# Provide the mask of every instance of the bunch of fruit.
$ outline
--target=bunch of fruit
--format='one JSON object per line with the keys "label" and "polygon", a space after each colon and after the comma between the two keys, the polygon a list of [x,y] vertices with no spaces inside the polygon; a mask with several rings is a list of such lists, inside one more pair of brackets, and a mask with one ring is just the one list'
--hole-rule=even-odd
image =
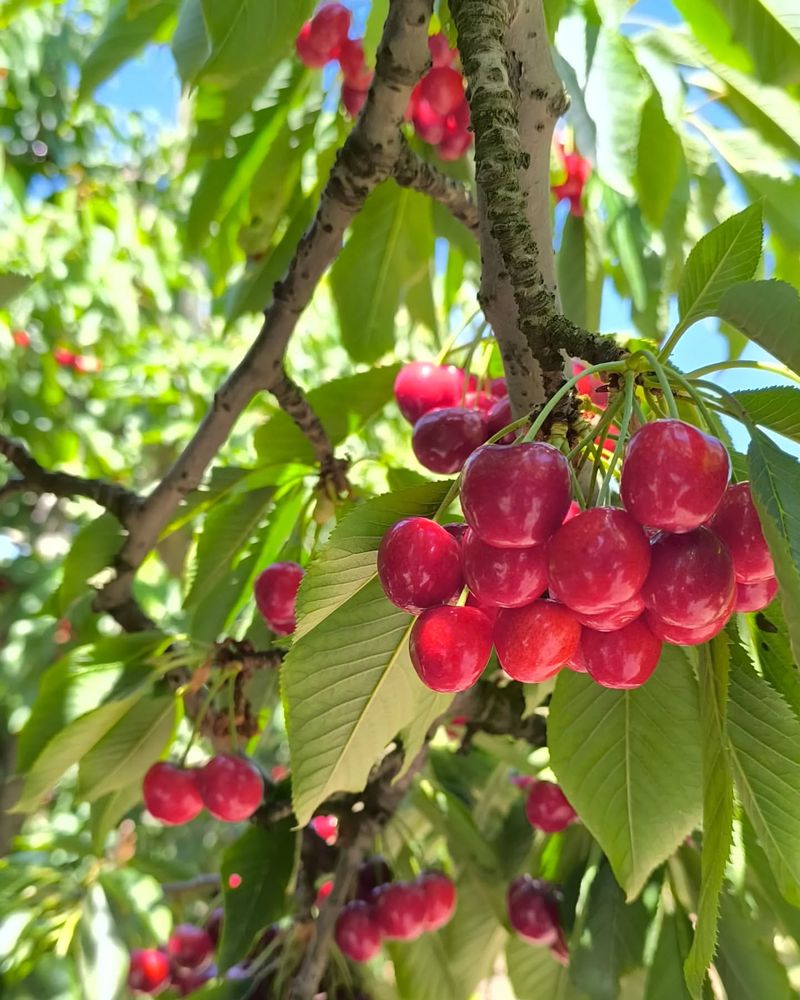
{"label": "bunch of fruit", "polygon": [[175,927],[164,948],[134,949],[130,955],[127,983],[130,990],[137,994],[154,995],[170,986],[180,996],[186,996],[199,989],[218,973],[212,961],[216,938],[206,929],[189,924],[182,924]]}
{"label": "bunch of fruit", "polygon": [[412,882],[392,881],[392,872],[383,858],[376,856],[365,861],[358,870],[355,898],[346,904],[338,915],[335,928],[336,943],[344,955],[356,962],[366,962],[377,954],[384,939],[409,941],[418,938],[421,934],[438,930],[450,920],[456,908],[456,887],[444,873],[433,871],[425,872]]}
{"label": "bunch of fruit", "polygon": [[450,47],[448,40],[442,32],[428,37],[428,44],[432,62],[432,66],[423,76],[412,92],[406,116],[412,123],[416,133],[422,141],[435,147],[441,160],[456,160],[464,154],[472,143],[469,106],[465,95],[464,80],[459,70],[454,65],[458,58],[458,51]]}
{"label": "bunch of fruit", "polygon": [[374,73],[366,65],[362,40],[349,38],[351,12],[340,3],[328,3],[319,8],[314,17],[303,25],[296,39],[295,46],[298,57],[303,64],[310,68],[321,68],[331,61],[338,61],[344,78],[341,91],[342,104],[350,117],[356,117],[363,107]]}
{"label": "bunch of fruit", "polygon": [[189,822],[199,814],[204,806],[215,818],[227,822],[240,822],[250,817],[264,800],[264,779],[258,768],[249,760],[241,756],[229,754],[217,754],[200,768],[185,767],[162,761],[151,766],[144,777],[143,786],[144,804],[153,817],[168,825],[179,825]]}
{"label": "bunch of fruit", "polygon": [[[419,516],[399,521],[386,532],[378,551],[378,574],[387,597],[398,607],[418,616],[410,635],[410,656],[418,675],[432,690],[452,692],[469,688],[485,668],[493,647],[507,676],[526,683],[545,681],[564,667],[587,673],[602,686],[624,689],[638,687],[650,677],[660,658],[662,642],[693,646],[716,636],[734,612],[763,608],[777,592],[773,565],[747,483],[728,486],[731,462],[720,441],[677,419],[660,419],[642,426],[628,442],[621,474],[621,507],[603,506],[575,512],[571,504],[570,468],[563,454],[542,441],[479,446],[465,460],[460,486],[460,500],[467,527],[456,529]],[[420,423],[453,409],[430,410]],[[406,399],[404,413],[413,412]]]}

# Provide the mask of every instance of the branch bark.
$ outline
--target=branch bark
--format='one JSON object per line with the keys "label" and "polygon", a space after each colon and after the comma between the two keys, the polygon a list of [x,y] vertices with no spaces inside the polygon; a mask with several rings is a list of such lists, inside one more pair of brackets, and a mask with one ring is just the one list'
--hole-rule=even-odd
{"label": "branch bark", "polygon": [[411,188],[430,197],[444,206],[460,222],[477,235],[479,226],[478,209],[467,188],[459,182],[441,172],[437,168],[420,157],[403,141],[400,155],[395,165],[393,177],[400,186]]}

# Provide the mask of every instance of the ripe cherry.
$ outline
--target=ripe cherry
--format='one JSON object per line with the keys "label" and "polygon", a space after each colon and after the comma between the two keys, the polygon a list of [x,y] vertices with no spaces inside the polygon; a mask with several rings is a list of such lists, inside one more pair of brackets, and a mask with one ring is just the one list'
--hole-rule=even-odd
{"label": "ripe cherry", "polygon": [[421,94],[430,104],[435,111],[442,115],[447,115],[454,111],[464,100],[464,88],[462,76],[456,69],[448,66],[434,67],[425,74],[421,81]]}
{"label": "ripe cherry", "polygon": [[434,931],[448,923],[455,911],[457,895],[456,888],[452,880],[442,873],[433,871],[424,873],[417,879],[417,883],[424,893],[426,905],[425,930]]}
{"label": "ripe cherry", "polygon": [[580,643],[582,657],[589,674],[595,681],[603,686],[616,689],[631,689],[641,686],[651,675],[657,666],[661,652],[662,644],[640,618],[621,629],[613,632],[599,632],[585,627],[582,631]]}
{"label": "ripe cherry", "polygon": [[759,517],[753,501],[749,483],[740,483],[728,487],[716,512],[707,525],[727,544],[732,556],[737,583],[751,584],[774,576],[774,563],[763,534]]}
{"label": "ripe cherry", "polygon": [[427,100],[420,96],[412,104],[411,120],[417,134],[421,140],[431,145],[435,145],[443,140],[445,129],[445,122],[444,117],[434,110]]}
{"label": "ripe cherry", "polygon": [[352,118],[357,117],[366,102],[368,86],[362,90],[357,89],[346,83],[342,86],[341,96],[343,105],[348,115]]}
{"label": "ripe cherry", "polygon": [[312,818],[309,825],[319,838],[330,846],[336,843],[338,836],[338,818],[334,815],[320,815]]}
{"label": "ripe cherry", "polygon": [[451,162],[460,158],[469,148],[472,142],[472,135],[468,130],[460,128],[451,120],[452,116],[448,115],[445,120],[445,131],[443,137],[437,146],[437,152],[440,159]]}
{"label": "ripe cherry", "polygon": [[270,565],[257,577],[254,586],[254,597],[259,611],[269,627],[279,635],[287,635],[294,631],[296,623],[295,618],[297,593],[304,574],[304,569],[295,562],[278,562]]}
{"label": "ripe cherry", "polygon": [[726,544],[709,528],[701,527],[684,534],[659,534],[651,542],[651,568],[642,590],[642,595],[648,608],[667,623],[688,628],[696,628],[709,624],[722,616],[730,606],[735,588],[735,579],[732,558]]}
{"label": "ripe cherry", "polygon": [[413,424],[426,413],[438,408],[459,406],[464,383],[464,373],[455,366],[441,366],[427,362],[413,362],[403,366],[396,377],[394,384],[394,395],[399,408],[404,417]]}
{"label": "ripe cherry", "polygon": [[548,543],[548,588],[551,596],[581,614],[595,614],[622,604],[637,595],[647,576],[650,564],[650,547],[644,531],[631,515],[619,508],[599,507],[584,511],[563,524]]}
{"label": "ripe cherry", "polygon": [[494,624],[493,637],[499,661],[504,670],[512,679],[528,683],[540,682],[554,675],[574,653],[581,637],[581,627],[574,615],[567,607],[550,600],[538,600],[522,608],[501,609]]}
{"label": "ripe cherry", "polygon": [[167,942],[167,951],[170,958],[175,964],[182,967],[195,969],[204,965],[210,960],[214,946],[210,935],[205,929],[189,924],[181,924],[175,927]]}
{"label": "ripe cherry", "polygon": [[335,941],[344,955],[356,962],[366,962],[375,956],[381,947],[382,935],[376,916],[371,905],[361,900],[354,900],[343,907],[337,918],[335,928]]}
{"label": "ripe cherry", "polygon": [[421,887],[413,883],[395,882],[383,885],[376,889],[374,895],[374,906],[377,923],[384,937],[395,940],[414,940],[425,930],[427,911],[427,902],[425,893]]}
{"label": "ripe cherry", "polygon": [[461,545],[463,541],[464,536],[469,529],[468,525],[464,522],[450,522],[441,526]]}
{"label": "ripe cherry", "polygon": [[547,833],[554,833],[562,831],[576,819],[577,815],[559,786],[552,782],[539,780],[533,783],[529,789],[525,806],[526,815],[531,825]]}
{"label": "ripe cherry", "polygon": [[[493,436],[498,433],[505,427],[512,423],[513,419],[510,400],[508,396],[497,399],[487,413],[487,423],[489,436]],[[515,439],[517,431],[510,431],[496,442],[502,444],[511,444]]]}
{"label": "ripe cherry", "polygon": [[27,331],[22,329],[18,329],[11,332],[12,339],[15,345],[24,348],[30,347],[31,339]]}
{"label": "ripe cherry", "polygon": [[491,379],[490,386],[490,391],[493,396],[498,399],[508,396],[508,387],[506,379],[502,377]]}
{"label": "ripe cherry", "polygon": [[370,903],[374,892],[377,887],[393,881],[393,874],[391,868],[383,857],[379,855],[375,855],[364,860],[357,870],[356,883],[356,897]]}
{"label": "ripe cherry", "polygon": [[366,66],[362,39],[351,39],[347,38],[339,45],[338,57],[340,66],[346,83],[358,90],[366,90],[369,82],[365,75],[370,72]]}
{"label": "ripe cherry", "polygon": [[464,537],[461,548],[462,563],[465,581],[479,604],[510,608],[519,607],[529,604],[543,593],[547,585],[547,557],[544,545],[512,549],[504,549],[487,545],[470,528]]}
{"label": "ripe cherry", "polygon": [[514,931],[522,937],[539,944],[554,944],[557,940],[560,927],[560,919],[557,900],[551,886],[546,883],[532,879],[530,875],[522,875],[512,881],[509,885],[507,893],[507,905],[509,920]]}
{"label": "ripe cherry", "polygon": [[582,625],[597,631],[606,632],[616,631],[636,620],[646,610],[642,594],[638,593],[627,601],[610,609],[593,614],[583,614],[576,612],[576,617]]}
{"label": "ripe cherry", "polygon": [[166,824],[177,825],[188,822],[196,817],[203,808],[203,803],[195,779],[197,772],[164,762],[158,762],[148,769],[143,782],[143,800],[148,811],[157,819]]}
{"label": "ripe cherry", "polygon": [[730,462],[727,452],[720,441],[679,420],[663,419],[646,424],[634,433],[627,446],[621,476],[621,497],[625,507],[642,525],[678,533],[691,531],[710,518],[720,504],[730,476]]}
{"label": "ripe cherry", "polygon": [[444,33],[440,32],[428,37],[428,46],[434,68],[450,66],[457,54],[457,50],[450,48],[449,41]]}
{"label": "ripe cherry", "polygon": [[330,879],[326,880],[318,887],[315,898],[315,906],[319,909],[333,890],[334,886],[333,880]]}
{"label": "ripe cherry", "polygon": [[210,911],[205,920],[204,927],[214,946],[218,944],[222,934],[222,928],[224,916],[224,911],[222,907],[216,907]]}
{"label": "ripe cherry", "polygon": [[682,627],[665,622],[648,609],[645,613],[643,620],[651,632],[660,640],[679,646],[690,646],[699,645],[711,639],[722,631],[730,618],[730,614],[726,614],[708,624],[694,628]]}
{"label": "ripe cherry", "polygon": [[768,606],[774,598],[778,589],[778,584],[775,577],[749,584],[738,583],[736,590],[735,613],[760,611]]}
{"label": "ripe cherry", "polygon": [[320,8],[311,20],[309,38],[310,42],[318,51],[333,52],[346,38],[350,26],[351,14],[349,10],[340,3],[328,3]]}
{"label": "ripe cherry", "polygon": [[310,68],[323,68],[332,58],[331,52],[318,50],[311,40],[311,22],[307,21],[301,28],[295,41],[295,47],[298,58],[304,65]]}
{"label": "ripe cherry", "polygon": [[499,606],[482,604],[473,593],[468,593],[465,606],[478,608],[482,610],[493,626],[500,610]]}
{"label": "ripe cherry", "polygon": [[204,804],[211,814],[223,821],[236,822],[249,818],[262,802],[264,793],[263,777],[257,767],[245,758],[228,754],[219,754],[207,762],[197,773],[197,784]]}
{"label": "ripe cherry", "polygon": [[415,425],[412,437],[412,448],[420,464],[431,471],[442,474],[450,474],[460,471],[468,457],[485,441],[488,435],[485,416],[477,409],[454,406],[431,411],[420,418]]}
{"label": "ripe cherry", "polygon": [[[577,394],[589,397],[594,405],[600,409],[606,409],[608,404],[609,396],[607,385],[598,373],[583,376],[574,387]],[[588,367],[581,359],[573,358],[572,369],[573,375],[578,375]]]}
{"label": "ripe cherry", "polygon": [[580,640],[573,654],[565,661],[564,666],[576,673],[588,673]]}
{"label": "ripe cherry", "polygon": [[394,605],[414,614],[457,598],[463,586],[459,543],[444,527],[427,518],[413,517],[396,522],[385,534],[379,546],[377,561],[378,575],[385,594]]}
{"label": "ripe cherry", "polygon": [[131,952],[127,983],[129,988],[135,993],[154,994],[159,992],[169,983],[170,977],[169,959],[162,951],[155,949],[136,949]]}
{"label": "ripe cherry", "polygon": [[419,677],[430,689],[441,692],[455,692],[467,689],[478,679],[490,657],[492,645],[492,625],[486,614],[477,608],[444,606],[430,609],[422,613],[412,627],[409,640],[410,658]]}
{"label": "ripe cherry", "polygon": [[546,443],[532,442],[508,446],[486,445],[477,450],[466,462],[461,487],[461,501],[465,519],[481,539],[489,544],[505,548],[525,547],[545,543],[561,524],[570,505],[570,476],[568,462],[557,449]]}

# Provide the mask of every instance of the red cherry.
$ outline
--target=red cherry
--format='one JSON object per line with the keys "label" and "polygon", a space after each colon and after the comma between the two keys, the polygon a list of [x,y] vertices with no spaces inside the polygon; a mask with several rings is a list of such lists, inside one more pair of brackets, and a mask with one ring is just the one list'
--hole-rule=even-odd
{"label": "red cherry", "polygon": [[449,922],[455,910],[457,897],[456,887],[450,878],[439,872],[428,872],[422,874],[417,880],[417,884],[423,891],[426,902],[425,930],[430,931],[437,930]]}
{"label": "red cherry", "polygon": [[420,418],[415,425],[412,437],[412,448],[419,462],[427,469],[442,474],[459,472],[469,456],[486,440],[487,430],[485,418],[481,412],[463,407],[450,407],[432,411]]}
{"label": "red cherry", "polygon": [[53,356],[56,364],[62,367],[74,367],[77,355],[69,349],[58,347],[53,350]]}
{"label": "red cherry", "polygon": [[621,474],[621,498],[627,510],[643,525],[679,533],[691,531],[709,519],[719,506],[729,479],[730,465],[728,454],[721,442],[681,420],[663,419],[646,424],[634,433],[627,446]]}
{"label": "red cherry", "polygon": [[366,962],[375,956],[381,947],[382,933],[375,914],[371,905],[361,900],[354,900],[343,907],[337,918],[335,928],[335,940],[342,953],[353,961]]}
{"label": "red cherry", "polygon": [[469,105],[465,95],[461,101],[445,118],[446,134],[449,135],[462,132],[467,132],[471,122]]}
{"label": "red cherry", "polygon": [[508,396],[508,386],[505,378],[501,377],[490,380],[490,393],[496,398],[500,398]]}
{"label": "red cherry", "polygon": [[343,105],[346,111],[351,118],[357,117],[366,102],[368,85],[366,89],[362,90],[358,90],[346,83],[342,86],[341,96]]}
{"label": "red cherry", "polygon": [[492,625],[486,614],[477,608],[444,606],[424,611],[412,626],[409,642],[410,657],[418,676],[430,689],[441,692],[453,692],[465,690],[475,683],[489,660],[492,644]]}
{"label": "red cherry", "polygon": [[449,41],[444,33],[440,32],[428,37],[428,46],[431,56],[433,67],[443,67],[450,66],[457,54],[457,50],[450,48]]}
{"label": "red cherry", "polygon": [[31,339],[27,331],[19,329],[17,330],[13,330],[11,334],[14,344],[20,347],[25,348],[30,347]]}
{"label": "red cherry", "polygon": [[431,145],[435,145],[443,140],[445,127],[444,117],[434,110],[428,101],[420,97],[414,102],[411,114],[411,120],[417,134],[421,140]]}
{"label": "red cherry", "polygon": [[550,600],[538,600],[522,608],[501,609],[494,624],[493,637],[498,658],[503,669],[512,679],[528,683],[539,682],[553,676],[574,653],[580,639],[581,627],[572,612],[567,608]]}
{"label": "red cherry", "polygon": [[550,540],[548,547],[548,588],[551,596],[581,614],[593,614],[610,609],[629,600],[639,592],[647,576],[650,564],[650,547],[645,533],[633,517],[620,508],[600,507],[584,511],[563,524]]}
{"label": "red cherry", "polygon": [[774,598],[778,589],[778,584],[775,577],[749,584],[738,583],[736,590],[735,613],[760,611],[768,606]]}
{"label": "red cherry", "polygon": [[335,844],[338,838],[338,818],[334,815],[322,815],[313,817],[309,824],[312,830],[329,846]]}
{"label": "red cherry", "polygon": [[480,410],[488,419],[488,414],[495,402],[494,398],[487,391],[469,391],[465,393],[464,404],[467,408]]}
{"label": "red cherry", "polygon": [[717,510],[707,525],[727,544],[731,553],[737,582],[747,584],[754,583],[774,576],[774,563],[763,534],[759,517],[753,501],[749,483],[740,483],[728,487]]}
{"label": "red cherry", "polygon": [[315,906],[319,909],[330,894],[335,886],[333,880],[328,879],[321,884],[317,890],[315,901]]}
{"label": "red cherry", "polygon": [[341,69],[346,83],[358,91],[367,89],[369,81],[364,85],[365,75],[371,72],[366,67],[363,45],[362,39],[352,39],[346,38],[340,43],[338,57]]}
{"label": "red cherry", "polygon": [[711,639],[722,631],[730,618],[730,614],[726,614],[708,624],[695,628],[690,628],[678,626],[665,622],[652,612],[648,610],[645,614],[643,620],[649,629],[658,639],[679,646],[690,646],[699,645]]}
{"label": "red cherry", "polygon": [[565,523],[575,517],[582,512],[582,508],[575,500],[571,501],[562,523]]}
{"label": "red cherry", "polygon": [[[496,400],[488,412],[487,417],[488,432],[490,436],[494,436],[513,421],[513,416],[509,397],[505,396]],[[499,439],[498,443],[503,444],[512,444],[516,436],[516,431],[510,431],[506,435]]]}
{"label": "red cherry", "polygon": [[196,969],[210,961],[214,946],[211,938],[207,931],[202,928],[189,924],[181,924],[175,927],[167,943],[167,951],[170,958],[176,965],[186,968]]}
{"label": "red cherry", "polygon": [[310,68],[322,68],[329,62],[332,56],[330,52],[318,50],[311,42],[311,22],[307,21],[301,28],[295,41],[295,47],[298,58],[304,65]]}
{"label": "red cherry", "polygon": [[621,629],[613,632],[599,632],[585,627],[582,631],[580,643],[581,653],[589,675],[598,683],[606,687],[617,689],[631,689],[641,686],[653,673],[660,657],[662,644],[640,618]]}
{"label": "red cherry", "polygon": [[550,444],[535,442],[508,446],[486,445],[471,455],[465,464],[461,488],[461,503],[466,521],[479,537],[489,544],[506,548],[524,547],[545,543],[561,524],[570,504],[570,476],[568,463],[562,454]]}
{"label": "red cherry", "polygon": [[441,526],[461,545],[464,537],[469,528],[467,524],[463,522],[452,522]]}
{"label": "red cherry", "polygon": [[350,26],[351,14],[349,10],[340,3],[328,3],[320,8],[311,20],[309,39],[312,45],[319,51],[331,52],[345,41]]}
{"label": "red cherry", "polygon": [[462,76],[457,70],[448,66],[434,67],[423,76],[421,82],[421,94],[439,114],[446,115],[454,111],[464,100],[464,88]]}
{"label": "red cherry", "polygon": [[440,158],[445,161],[454,161],[460,158],[469,148],[472,142],[472,136],[470,132],[460,130],[446,134],[437,146],[437,152]]}
{"label": "red cherry", "polygon": [[[579,395],[588,396],[594,405],[601,409],[607,408],[609,397],[606,384],[598,373],[583,376],[576,384],[575,389]],[[572,369],[573,375],[578,375],[588,367],[581,359],[573,358]]]}
{"label": "red cherry", "polygon": [[566,661],[564,666],[577,673],[588,673],[580,640],[574,652]]}
{"label": "red cherry", "polygon": [[181,997],[189,996],[217,976],[217,968],[213,964],[203,969],[187,969],[179,968],[174,970],[172,977],[172,986],[178,993]]}
{"label": "red cherry", "polygon": [[218,944],[222,934],[222,927],[224,916],[224,911],[222,907],[216,907],[210,911],[205,920],[204,927],[214,946]]}
{"label": "red cherry", "polygon": [[223,821],[236,822],[249,818],[263,801],[264,789],[262,776],[257,767],[245,758],[228,754],[220,754],[208,761],[197,773],[197,782],[203,802],[212,815]]}
{"label": "red cherry", "polygon": [[488,545],[469,528],[462,542],[461,555],[465,581],[480,606],[486,605],[513,608],[529,604],[543,593],[547,585],[547,557],[544,546],[510,549],[503,549]]}
{"label": "red cherry", "polygon": [[530,875],[522,875],[510,882],[507,893],[507,905],[509,920],[514,931],[523,938],[539,944],[554,944],[557,940],[560,927],[560,920],[557,902],[551,887],[545,883],[532,879]]}
{"label": "red cherry", "polygon": [[735,588],[735,580],[732,557],[725,543],[709,528],[701,527],[685,534],[659,534],[651,542],[651,568],[642,590],[642,595],[648,608],[667,623],[688,628],[696,628],[708,624],[722,616],[730,606]]}
{"label": "red cherry", "polygon": [[385,594],[395,606],[414,614],[445,603],[458,597],[463,585],[459,544],[453,536],[439,524],[426,518],[414,517],[396,522],[386,533],[381,541],[377,558],[378,575]]}
{"label": "red cherry", "polygon": [[378,854],[364,860],[357,870],[356,897],[370,903],[374,892],[379,886],[392,882],[393,878],[392,870],[384,858]]}
{"label": "red cherry", "polygon": [[203,803],[195,780],[196,772],[164,762],[158,762],[149,768],[143,780],[143,800],[148,811],[157,819],[166,824],[175,825],[183,824],[195,818],[203,808]]}
{"label": "red cherry", "polygon": [[412,883],[397,882],[382,885],[374,891],[374,906],[377,923],[384,937],[395,940],[412,940],[418,937],[425,929],[427,910],[426,895],[420,886]]}
{"label": "red cherry", "polygon": [[597,631],[606,632],[616,631],[636,620],[645,611],[645,604],[642,595],[638,593],[627,601],[610,609],[593,614],[586,614],[576,613],[576,617],[582,625]]}
{"label": "red cherry", "polygon": [[468,593],[465,606],[479,608],[485,614],[493,626],[500,609],[498,606],[482,604],[472,593]]}
{"label": "red cherry", "polygon": [[161,951],[156,949],[136,949],[131,952],[127,983],[129,988],[135,993],[154,994],[159,992],[168,984],[170,977],[169,961],[166,955]]}
{"label": "red cherry", "polygon": [[576,819],[577,815],[558,785],[548,781],[537,781],[531,785],[526,799],[525,810],[528,820],[532,826],[548,833],[554,833],[562,831]]}
{"label": "red cherry", "polygon": [[455,366],[441,366],[426,362],[413,362],[403,366],[396,377],[394,384],[394,395],[399,408],[404,417],[413,424],[421,417],[432,410],[459,405],[464,383],[464,373]]}
{"label": "red cherry", "polygon": [[270,628],[281,635],[289,634],[294,631],[295,625],[296,597],[304,572],[303,568],[294,562],[279,562],[269,565],[257,578],[254,585],[254,597],[259,611]]}

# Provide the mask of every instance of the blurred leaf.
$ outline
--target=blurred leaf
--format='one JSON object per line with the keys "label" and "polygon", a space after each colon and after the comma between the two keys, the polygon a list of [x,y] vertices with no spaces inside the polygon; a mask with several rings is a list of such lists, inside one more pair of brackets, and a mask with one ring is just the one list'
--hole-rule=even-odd
{"label": "blurred leaf", "polygon": [[677,908],[675,913],[664,913],[652,963],[649,969],[644,1000],[690,1000],[690,994],[686,987],[683,972],[684,965],[689,949],[692,933],[691,923],[683,911]]}
{"label": "blurred leaf", "polygon": [[394,968],[397,986],[397,994],[401,1000],[440,1000],[445,997],[455,1000],[466,1000],[458,989],[448,965],[448,956],[438,935],[424,935],[409,945],[397,942],[387,942],[387,948]]}
{"label": "blurred leaf", "polygon": [[566,217],[557,258],[558,285],[563,311],[568,318],[584,328],[593,330],[599,327],[600,313],[604,276],[601,251],[597,243],[597,234],[593,232],[594,221],[583,217],[578,217],[571,214]]}
{"label": "blurred leaf", "polygon": [[98,853],[103,853],[108,835],[128,811],[142,801],[142,789],[141,780],[137,779],[129,784],[96,800],[92,803],[90,825],[93,849]]}
{"label": "blurred leaf", "polygon": [[718,306],[720,316],[793,370],[800,371],[800,298],[796,289],[782,281],[768,280],[764,281],[744,281],[729,288],[720,299]]}
{"label": "blurred leaf", "polygon": [[5,306],[11,301],[20,295],[31,285],[33,278],[17,273],[2,271],[0,274],[0,308]]}
{"label": "blurred leaf", "polygon": [[59,607],[63,615],[75,599],[85,592],[88,580],[105,568],[111,565],[114,557],[119,550],[124,537],[122,529],[117,519],[113,515],[106,513],[86,525],[75,535],[69,552],[64,560],[62,581],[57,594]]}
{"label": "blurred leaf", "polygon": [[181,0],[177,26],[171,41],[171,49],[182,81],[185,86],[192,82],[210,55],[211,49],[207,34],[200,0]]}
{"label": "blurred leaf", "polygon": [[654,91],[649,96],[642,109],[642,118],[636,158],[636,187],[638,202],[643,214],[650,224],[656,228],[662,225],[677,183],[684,156],[680,139],[665,117],[660,96]]}
{"label": "blurred leaf", "polygon": [[796,5],[790,0],[714,0],[732,29],[732,38],[741,44],[751,53],[758,74],[763,81],[797,82],[800,77],[800,19]]}
{"label": "blurred leaf", "polygon": [[797,995],[790,985],[785,967],[781,963],[771,944],[753,932],[755,922],[745,908],[745,902],[727,894],[722,897],[719,948],[715,965],[726,992],[727,1000],[753,1000],[759,998],[774,1000],[790,1000]]}
{"label": "blurred leaf", "polygon": [[81,918],[77,925],[77,954],[82,1000],[113,1000],[120,995],[127,971],[128,955],[112,918],[107,898],[101,884],[94,882],[80,900]]}
{"label": "blurred leaf", "polygon": [[550,1000],[587,1000],[587,995],[581,992],[573,985],[567,968],[554,958],[548,949],[523,940],[513,935],[508,940],[506,947],[506,961],[509,978],[517,1000],[531,1000],[535,998]]}
{"label": "blurred leaf", "polygon": [[789,386],[774,386],[758,389],[736,391],[733,395],[744,408],[754,422],[787,437],[796,442],[800,442],[800,389]]}

